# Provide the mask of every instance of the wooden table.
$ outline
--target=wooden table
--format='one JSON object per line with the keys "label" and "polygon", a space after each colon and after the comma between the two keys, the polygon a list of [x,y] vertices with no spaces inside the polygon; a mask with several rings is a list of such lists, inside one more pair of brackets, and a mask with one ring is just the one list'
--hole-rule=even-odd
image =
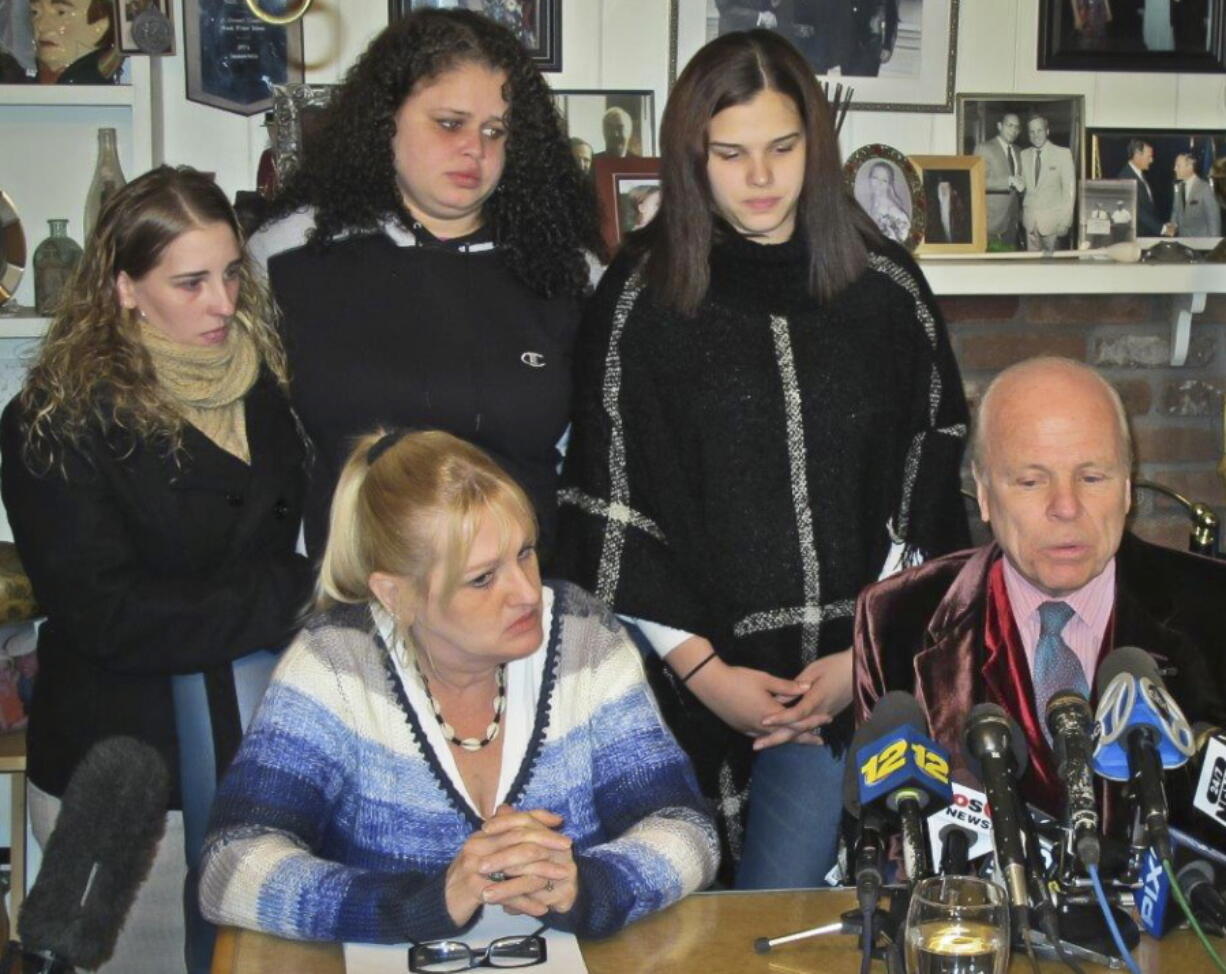
{"label": "wooden table", "polygon": [[[756,893],[720,892],[695,894],[668,909],[643,920],[608,940],[582,942],[582,952],[591,974],[766,974],[858,974],[859,964],[856,937],[827,936],[783,946],[763,956],[753,952],[753,941],[762,936],[773,937],[829,922],[854,905],[854,893],[844,890],[806,890]],[[228,927],[219,933],[211,974],[344,974],[344,965],[340,945],[295,942]],[[1144,937],[1135,957],[1145,974],[1200,974],[1214,969],[1191,931],[1179,931],[1158,942]],[[1030,969],[1024,956],[1015,956],[1010,971],[1022,974]],[[1044,974],[1068,971],[1061,964],[1041,964]],[[1083,964],[1086,974],[1107,972],[1107,968]],[[884,972],[883,964],[873,964],[874,974]]]}

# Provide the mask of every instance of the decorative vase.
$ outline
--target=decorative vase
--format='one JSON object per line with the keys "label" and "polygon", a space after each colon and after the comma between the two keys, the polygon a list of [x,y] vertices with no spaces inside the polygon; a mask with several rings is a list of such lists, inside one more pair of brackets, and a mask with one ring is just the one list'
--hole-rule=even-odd
{"label": "decorative vase", "polygon": [[40,243],[33,255],[35,306],[38,314],[48,316],[53,315],[60,299],[82,255],[82,248],[67,235],[67,219],[62,219],[49,219],[50,236]]}
{"label": "decorative vase", "polygon": [[98,156],[92,181],[86,199],[84,218],[84,239],[88,241],[97,219],[100,210],[108,198],[126,183],[118,158],[116,144],[116,132],[114,128],[99,128],[98,133]]}

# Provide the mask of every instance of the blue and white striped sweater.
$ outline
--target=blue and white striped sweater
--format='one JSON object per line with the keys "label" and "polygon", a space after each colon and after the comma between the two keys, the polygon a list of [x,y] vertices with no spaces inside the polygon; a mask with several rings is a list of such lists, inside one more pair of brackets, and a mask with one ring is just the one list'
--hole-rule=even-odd
{"label": "blue and white striped sweater", "polygon": [[[398,942],[450,935],[458,932],[445,910],[442,879],[455,854],[480,822],[443,772],[404,694],[366,606],[340,607],[311,621],[288,651],[216,799],[205,855],[200,900],[211,920],[304,939]],[[546,671],[531,741],[508,801],[517,807],[550,809],[563,817],[579,869],[580,895],[569,915],[547,917],[550,924],[588,936],[604,936],[710,882],[718,853],[712,823],[687,761],[659,717],[635,650],[609,611],[573,585],[555,585]]]}

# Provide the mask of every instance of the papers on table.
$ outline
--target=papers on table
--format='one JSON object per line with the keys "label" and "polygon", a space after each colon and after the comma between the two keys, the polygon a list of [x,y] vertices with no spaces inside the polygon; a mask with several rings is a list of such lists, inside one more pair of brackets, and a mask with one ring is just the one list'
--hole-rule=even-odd
{"label": "papers on table", "polygon": [[[405,974],[408,969],[409,943],[391,946],[348,943],[344,945],[345,974]],[[473,928],[457,938],[476,950],[482,949],[493,940],[502,937],[537,933],[541,926],[540,920],[529,916],[509,916],[499,906],[484,909],[482,917]],[[576,936],[546,928],[541,934],[547,942],[546,963],[523,969],[524,974],[586,974],[587,968],[583,961]]]}

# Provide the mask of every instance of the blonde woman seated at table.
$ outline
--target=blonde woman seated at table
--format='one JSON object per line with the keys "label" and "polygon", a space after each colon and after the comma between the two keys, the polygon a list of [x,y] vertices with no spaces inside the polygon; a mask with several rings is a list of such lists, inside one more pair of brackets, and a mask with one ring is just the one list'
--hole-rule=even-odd
{"label": "blonde woman seated at table", "polygon": [[202,908],[208,919],[292,938],[391,943],[453,936],[493,906],[539,917],[550,927],[601,937],[710,883],[717,865],[716,833],[688,762],[661,720],[635,648],[609,610],[573,584],[541,584],[536,557],[534,515],[522,490],[478,448],[438,431],[365,435],[350,454],[336,489],[314,614],[287,652],[216,799],[203,859]]}

